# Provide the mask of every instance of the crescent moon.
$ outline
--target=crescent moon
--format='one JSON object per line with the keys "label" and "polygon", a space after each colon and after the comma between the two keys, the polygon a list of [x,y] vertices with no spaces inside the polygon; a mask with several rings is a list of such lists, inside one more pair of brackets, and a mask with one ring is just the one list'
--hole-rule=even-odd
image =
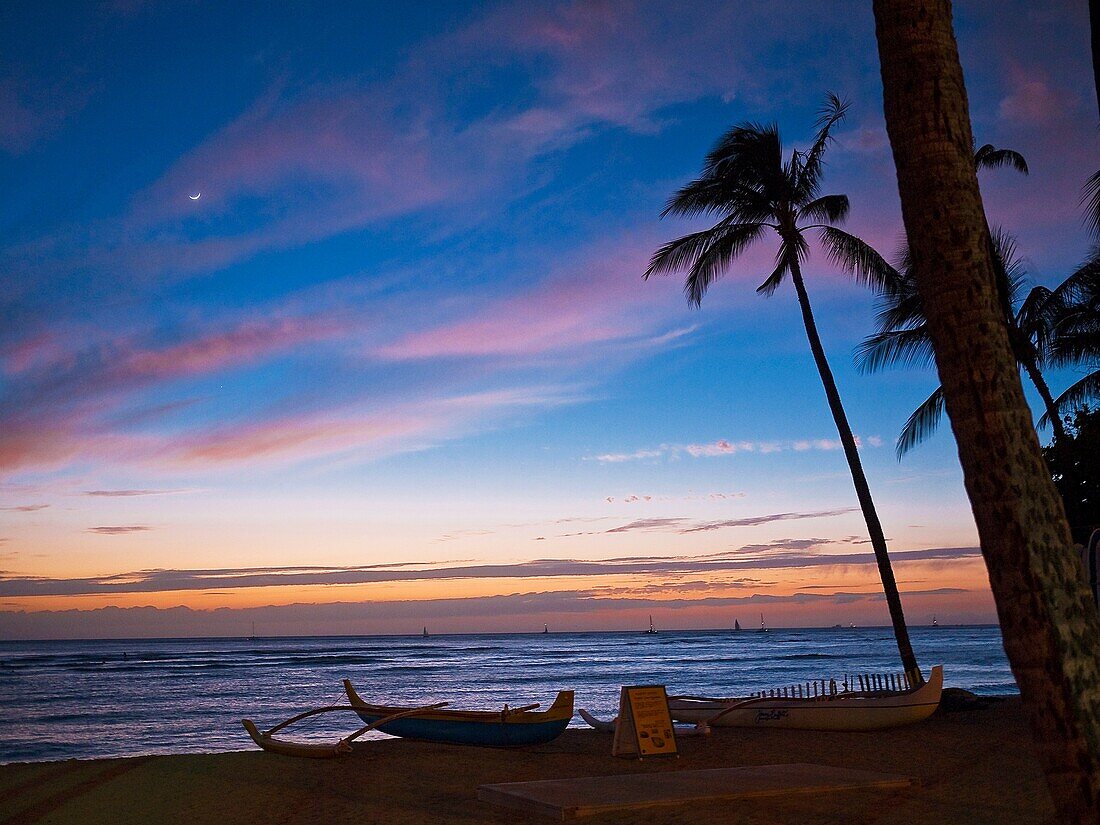
{"label": "crescent moon", "polygon": [[199,200],[200,198],[202,193],[201,192],[193,195],[188,196],[190,200],[195,201]]}

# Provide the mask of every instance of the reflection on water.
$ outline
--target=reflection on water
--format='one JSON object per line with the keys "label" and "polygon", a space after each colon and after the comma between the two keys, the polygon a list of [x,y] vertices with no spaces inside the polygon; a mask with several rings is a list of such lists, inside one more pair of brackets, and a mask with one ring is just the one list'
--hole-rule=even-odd
{"label": "reflection on water", "polygon": [[[162,753],[237,750],[251,746],[239,720],[248,716],[264,728],[301,710],[324,704],[344,704],[340,679],[349,677],[367,700],[395,704],[424,704],[447,699],[455,708],[550,703],[558,689],[576,689],[578,705],[613,716],[622,684],[666,684],[670,693],[740,695],[759,689],[859,672],[900,671],[890,628],[839,629],[773,629],[767,634],[725,631],[445,636],[147,640],[46,642],[0,642],[0,762]],[[989,694],[1016,692],[997,627],[912,628],[912,642],[924,669],[943,663],[947,684]],[[327,738],[356,729],[358,720],[350,714],[327,714],[291,731],[299,738]]]}

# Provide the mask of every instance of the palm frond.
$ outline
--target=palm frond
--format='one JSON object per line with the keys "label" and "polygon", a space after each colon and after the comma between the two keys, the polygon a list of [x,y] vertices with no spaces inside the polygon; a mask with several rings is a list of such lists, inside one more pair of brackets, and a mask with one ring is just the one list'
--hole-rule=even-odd
{"label": "palm frond", "polygon": [[700,176],[684,186],[669,199],[661,216],[677,215],[691,218],[706,214],[721,214],[740,222],[763,222],[774,218],[774,202],[776,193],[787,188],[781,156],[781,146],[777,127],[750,123],[736,126],[724,135],[707,156]]}
{"label": "palm frond", "polygon": [[757,287],[756,292],[769,298],[781,284],[787,273],[790,269],[790,261],[788,257],[785,253],[785,249],[782,246],[777,256],[777,265],[770,275]]}
{"label": "palm frond", "polygon": [[653,275],[665,275],[693,266],[708,244],[712,242],[715,229],[711,228],[687,235],[664,244],[654,253],[647,268],[643,274],[643,279],[647,280]]}
{"label": "palm frond", "polygon": [[692,305],[699,306],[711,283],[719,278],[732,262],[765,231],[765,225],[756,223],[730,225],[715,238],[702,252],[691,267],[684,285],[685,294]]}
{"label": "palm frond", "polygon": [[1100,362],[1100,247],[1095,247],[1085,262],[1054,290],[1051,299],[1053,320],[1049,344],[1050,362],[1057,366],[1067,366]]}
{"label": "palm frond", "polygon": [[880,330],[901,329],[926,323],[921,297],[916,287],[915,278],[911,270],[902,274],[898,281],[888,285],[882,291],[876,315],[876,322]]}
{"label": "palm frond", "polygon": [[1061,324],[1055,330],[1046,353],[1046,361],[1056,367],[1069,367],[1077,365],[1100,362],[1100,323],[1094,319],[1090,321],[1078,320],[1071,324]]}
{"label": "palm frond", "polygon": [[799,211],[799,218],[808,221],[831,223],[841,223],[846,219],[849,212],[849,200],[846,195],[826,195],[818,198],[803,206]]}
{"label": "palm frond", "polygon": [[938,387],[914,412],[907,421],[897,441],[895,452],[898,460],[920,443],[932,435],[937,428],[944,410],[944,403],[942,387]]}
{"label": "palm frond", "polygon": [[1086,211],[1085,220],[1086,225],[1094,235],[1100,236],[1100,171],[1096,171],[1088,180],[1084,188],[1081,202]]}
{"label": "palm frond", "polygon": [[690,182],[673,194],[662,211],[661,217],[672,215],[690,218],[711,214],[733,216],[742,221],[765,221],[774,216],[774,209],[766,194],[732,180],[715,178],[700,178]]}
{"label": "palm frond", "polygon": [[813,198],[819,185],[824,152],[832,139],[831,132],[838,122],[843,119],[850,105],[847,101],[842,100],[837,94],[831,92],[826,94],[826,102],[819,111],[818,121],[814,124],[817,131],[814,142],[808,152],[802,157],[800,174],[798,180],[799,200],[805,201]]}
{"label": "palm frond", "polygon": [[[1071,412],[1087,404],[1093,404],[1100,400],[1100,370],[1094,370],[1065,390],[1055,401],[1055,406],[1061,414]],[[1048,426],[1050,417],[1045,413],[1039,420],[1039,426]]]}
{"label": "palm frond", "polygon": [[1100,246],[1094,246],[1086,259],[1055,291],[1068,306],[1092,305],[1095,309],[1100,309]]}
{"label": "palm frond", "polygon": [[934,352],[930,332],[925,324],[915,327],[882,331],[869,336],[856,347],[855,360],[858,369],[864,373],[875,372],[888,365],[915,366],[925,367],[934,365]]}
{"label": "palm frond", "polygon": [[1024,337],[1034,345],[1036,357],[1040,365],[1046,362],[1051,353],[1058,323],[1065,314],[1065,308],[1060,296],[1045,286],[1035,286],[1030,291],[1017,310],[1015,318],[1016,327]]}
{"label": "palm frond", "polygon": [[790,242],[784,239],[776,255],[776,267],[764,282],[757,288],[756,292],[769,298],[782,282],[786,274],[791,268],[793,262],[804,260],[808,252],[808,245],[803,236],[798,235]]}
{"label": "palm frond", "polygon": [[976,151],[974,158],[977,169],[991,169],[1006,166],[1011,166],[1024,175],[1028,175],[1029,171],[1025,158],[1019,152],[1009,149],[998,149],[991,144],[985,144]]}
{"label": "palm frond", "polygon": [[759,191],[765,191],[779,185],[782,165],[782,147],[777,124],[744,123],[730,129],[716,144],[705,159],[701,177],[726,181],[728,185],[745,187]]}
{"label": "palm frond", "polygon": [[993,261],[996,276],[1003,279],[1008,288],[1008,292],[1013,305],[1021,293],[1028,280],[1028,276],[1017,250],[1017,243],[1015,237],[1007,231],[999,227],[992,227],[990,233],[990,240],[992,245]]}
{"label": "palm frond", "polygon": [[898,288],[899,273],[875,250],[868,244],[859,238],[835,227],[827,227],[819,228],[820,240],[830,261],[848,271],[861,283],[879,292],[889,291]]}
{"label": "palm frond", "polygon": [[764,224],[741,224],[724,221],[709,229],[690,234],[664,244],[654,254],[643,276],[646,280],[655,274],[667,274],[687,269],[688,273],[685,283],[685,291],[691,303],[698,305],[710,284],[721,275],[721,271],[750,244],[758,238],[765,228]]}

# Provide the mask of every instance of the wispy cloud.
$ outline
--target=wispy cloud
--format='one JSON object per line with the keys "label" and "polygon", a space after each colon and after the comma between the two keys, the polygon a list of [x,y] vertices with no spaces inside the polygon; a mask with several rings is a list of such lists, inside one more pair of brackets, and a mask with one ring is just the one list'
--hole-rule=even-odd
{"label": "wispy cloud", "polygon": [[94,533],[102,535],[123,535],[152,530],[152,528],[146,525],[118,525],[114,526],[98,526],[86,528],[86,532]]}
{"label": "wispy cloud", "polygon": [[679,532],[686,533],[705,532],[735,527],[753,526],[781,521],[812,519],[833,517],[859,511],[858,508],[843,508],[811,512],[790,512],[743,518],[707,522],[684,528]]}
{"label": "wispy cloud", "polygon": [[101,490],[92,490],[84,491],[82,495],[93,497],[133,497],[163,495],[185,492],[181,490],[132,489],[120,489],[110,490],[105,489]]}
{"label": "wispy cloud", "polygon": [[13,506],[0,506],[0,510],[6,511],[23,512],[34,512],[48,508],[51,505],[42,503],[40,504],[19,505]]}
{"label": "wispy cloud", "polygon": [[[596,454],[583,459],[606,463],[619,463],[631,461],[656,459],[677,460],[685,455],[695,458],[726,456],[747,453],[765,455],[780,452],[833,451],[841,449],[840,440],[820,438],[774,441],[760,441],[719,439],[709,443],[664,444],[657,447],[645,448],[631,452]],[[864,438],[856,437],[857,446],[881,447],[884,442],[877,435]]]}
{"label": "wispy cloud", "polygon": [[[816,546],[789,541],[784,544],[754,545],[720,554],[678,557],[630,557],[592,561],[572,559],[543,559],[507,564],[476,564],[449,566],[376,565],[353,567],[278,567],[187,570],[142,570],[101,577],[65,578],[0,575],[0,597],[108,594],[211,590],[282,586],[366,584],[405,581],[441,581],[457,579],[514,579],[580,576],[584,577],[702,573],[744,570],[810,568],[836,566],[869,566],[877,564],[873,553],[850,553],[828,554],[810,551]],[[894,562],[919,561],[946,561],[980,556],[976,547],[956,547],[892,552]],[[93,528],[97,532],[133,532],[132,528]]]}
{"label": "wispy cloud", "polygon": [[602,532],[609,534],[628,532],[632,531],[661,530],[673,529],[677,532],[682,532],[679,527],[687,520],[683,518],[649,518],[634,521],[624,525],[609,529]]}
{"label": "wispy cloud", "polygon": [[627,504],[658,502],[705,501],[722,501],[743,498],[747,495],[741,490],[733,492],[714,492],[692,495],[673,496],[669,495],[633,494],[618,497],[614,496],[608,496],[603,499],[608,503],[614,503],[619,502]]}
{"label": "wispy cloud", "polygon": [[[666,318],[684,313],[683,306],[675,295],[675,285],[655,284],[651,288],[641,289],[639,281],[656,238],[629,234],[598,242],[539,281],[535,286],[500,298],[492,298],[469,315],[403,336],[397,341],[380,346],[374,354],[394,360],[469,357],[530,357],[547,353],[575,351],[613,342],[631,343],[644,336],[648,347],[659,346],[649,333]],[[675,341],[679,334],[666,339],[666,343]]]}

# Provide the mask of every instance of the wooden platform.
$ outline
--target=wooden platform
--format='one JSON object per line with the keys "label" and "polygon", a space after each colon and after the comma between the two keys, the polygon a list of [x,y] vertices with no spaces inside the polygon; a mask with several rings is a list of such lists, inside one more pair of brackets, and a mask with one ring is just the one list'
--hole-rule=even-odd
{"label": "wooden platform", "polygon": [[885,789],[906,787],[914,783],[910,777],[868,771],[801,763],[698,770],[650,772],[620,775],[481,785],[477,797],[482,801],[530,812],[537,812],[561,820],[609,812],[616,812],[696,802],[798,794],[812,794],[859,789]]}

